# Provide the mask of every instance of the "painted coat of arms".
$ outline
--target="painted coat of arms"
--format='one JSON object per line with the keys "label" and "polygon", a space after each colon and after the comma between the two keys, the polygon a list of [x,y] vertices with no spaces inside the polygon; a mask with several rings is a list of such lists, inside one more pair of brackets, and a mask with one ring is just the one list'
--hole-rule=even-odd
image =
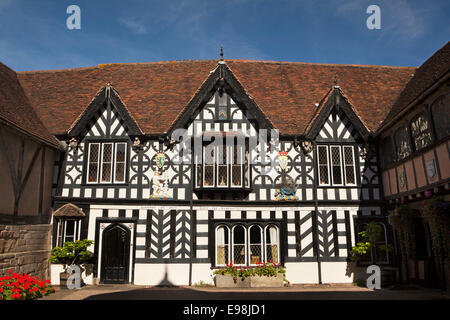
{"label": "painted coat of arms", "polygon": [[436,168],[434,159],[432,159],[426,162],[426,171],[429,178],[433,178],[436,174]]}
{"label": "painted coat of arms", "polygon": [[158,152],[155,158],[156,164],[159,169],[160,169],[164,166],[166,159],[166,157],[164,153],[160,152],[159,154]]}
{"label": "painted coat of arms", "polygon": [[288,157],[288,152],[279,152],[278,156],[278,160],[280,168],[283,170],[285,170],[287,167],[289,158]]}

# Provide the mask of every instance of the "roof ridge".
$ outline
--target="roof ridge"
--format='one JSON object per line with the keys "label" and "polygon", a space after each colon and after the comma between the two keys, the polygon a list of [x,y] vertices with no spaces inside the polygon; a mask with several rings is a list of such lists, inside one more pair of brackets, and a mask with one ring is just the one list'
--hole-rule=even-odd
{"label": "roof ridge", "polygon": [[[146,65],[168,64],[200,62],[216,62],[216,59],[201,59],[197,60],[193,59],[186,59],[182,60],[168,60],[162,61],[140,62],[126,62],[106,63],[98,64],[93,66],[73,68],[61,69],[37,70],[19,71],[15,71],[16,73],[21,74],[44,73],[52,73],[72,71],[80,71],[97,69],[101,69],[112,66]],[[291,61],[262,60],[244,59],[225,59],[225,62],[239,62],[252,63],[275,64],[289,64],[300,65],[319,66],[340,67],[369,68],[405,69],[409,68],[417,70],[418,66],[397,66],[381,65],[359,64],[349,64],[327,63],[313,62]]]}

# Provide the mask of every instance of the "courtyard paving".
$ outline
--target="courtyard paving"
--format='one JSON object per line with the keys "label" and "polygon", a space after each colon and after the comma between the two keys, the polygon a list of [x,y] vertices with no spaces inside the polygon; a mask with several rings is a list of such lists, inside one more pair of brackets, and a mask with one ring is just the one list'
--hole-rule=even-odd
{"label": "courtyard paving", "polygon": [[441,290],[410,286],[373,290],[356,286],[350,285],[295,285],[290,287],[276,288],[255,288],[235,289],[208,287],[191,287],[187,286],[173,287],[153,287],[133,285],[108,285],[86,286],[76,290],[62,289],[58,288],[54,294],[45,297],[40,300],[450,300],[450,294]]}

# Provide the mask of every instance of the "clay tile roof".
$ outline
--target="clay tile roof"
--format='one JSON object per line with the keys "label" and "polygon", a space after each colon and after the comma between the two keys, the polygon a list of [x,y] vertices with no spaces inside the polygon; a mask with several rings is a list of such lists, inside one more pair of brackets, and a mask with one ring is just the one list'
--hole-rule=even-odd
{"label": "clay tile roof", "polygon": [[59,208],[55,211],[54,212],[54,216],[57,217],[85,217],[85,213],[80,208],[75,205],[71,203],[67,203]]}
{"label": "clay tile roof", "polygon": [[[18,72],[18,76],[29,98],[35,107],[36,111],[51,133],[56,134],[64,134],[83,111],[98,91],[105,83],[110,82],[119,93],[122,101],[145,134],[160,134],[167,131],[191,100],[212,71],[217,67],[217,60],[200,60],[198,61],[173,61],[169,62],[101,65],[94,67],[62,70]],[[227,65],[241,84],[247,93],[260,108],[262,112],[281,134],[302,134],[316,111],[315,103],[320,103],[328,93],[333,84],[334,74],[338,76],[339,84],[369,130],[375,131],[387,114],[390,107],[416,68],[412,67],[399,67],[321,64],[308,63],[241,60],[225,60]]]}
{"label": "clay tile roof", "polygon": [[8,125],[13,127],[29,136],[55,148],[60,148],[58,141],[51,135],[38,117],[30,103],[19,81],[15,72],[0,62],[0,120]]}
{"label": "clay tile roof", "polygon": [[437,51],[418,68],[408,83],[406,84],[404,89],[394,103],[382,125],[383,127],[389,123],[412,102],[429,88],[442,77],[450,71],[450,42],[447,42],[442,48]]}

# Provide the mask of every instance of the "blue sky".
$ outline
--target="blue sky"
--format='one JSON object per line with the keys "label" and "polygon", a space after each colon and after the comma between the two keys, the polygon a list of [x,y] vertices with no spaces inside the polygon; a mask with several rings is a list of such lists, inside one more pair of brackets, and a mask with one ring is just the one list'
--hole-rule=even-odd
{"label": "blue sky", "polygon": [[[91,1],[77,0],[63,1],[0,0],[0,61],[17,71],[71,68],[91,66],[103,63],[145,62],[192,59],[218,59],[219,49],[223,44],[225,58],[325,63],[418,66],[450,39],[450,0],[409,1],[405,0],[291,0],[165,0]],[[381,10],[381,30],[369,30],[366,26],[367,6],[377,4]],[[81,30],[68,30],[66,26],[67,7],[74,4],[81,8]]]}

